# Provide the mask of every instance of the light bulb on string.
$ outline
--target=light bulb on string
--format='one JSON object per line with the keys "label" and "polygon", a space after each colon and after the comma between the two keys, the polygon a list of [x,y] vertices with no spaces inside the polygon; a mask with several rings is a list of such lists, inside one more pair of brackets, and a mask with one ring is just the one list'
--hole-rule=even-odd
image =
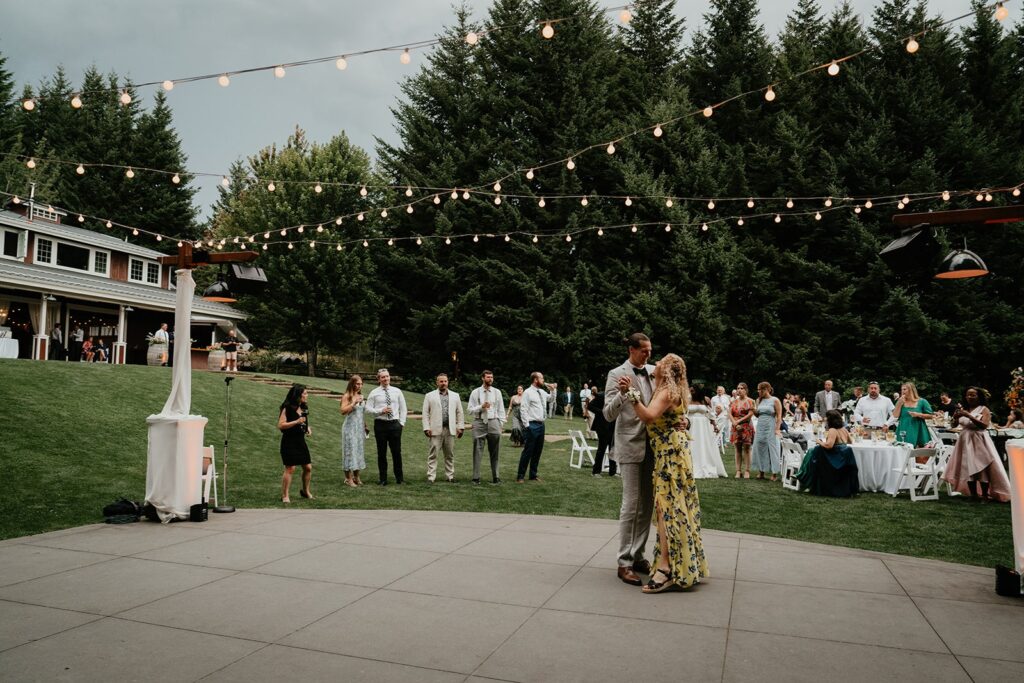
{"label": "light bulb on string", "polygon": [[280,66],[275,67],[274,72],[275,77],[280,79],[285,77],[286,73],[285,68],[279,65]]}
{"label": "light bulb on string", "polygon": [[31,169],[35,169],[37,164],[34,158],[29,158],[27,162],[26,163],[27,168]]}
{"label": "light bulb on string", "polygon": [[748,200],[746,204],[747,208],[754,208],[755,204],[753,198],[748,198]]}
{"label": "light bulb on string", "polygon": [[984,199],[987,202],[991,202],[993,199],[993,195],[991,195],[991,193],[986,192]]}
{"label": "light bulb on string", "polygon": [[660,124],[655,126],[653,130],[653,135],[660,138],[663,134],[663,130]]}
{"label": "light bulb on string", "polygon": [[25,111],[34,111],[36,104],[33,98],[27,98],[22,101],[22,105]]}
{"label": "light bulb on string", "polygon": [[566,243],[567,242],[571,242],[572,240],[572,236],[567,234],[565,238]]}
{"label": "light bulb on string", "polygon": [[175,173],[171,180],[173,184],[180,184],[181,180],[179,173]]}
{"label": "light bulb on string", "polygon": [[792,209],[794,207],[794,203],[792,199],[787,197],[786,208]]}
{"label": "light bulb on string", "polygon": [[531,168],[532,169],[528,169],[525,175],[528,180],[530,180],[534,179],[535,175],[534,170]]}
{"label": "light bulb on string", "polygon": [[368,241],[364,239],[362,243],[365,249],[365,247],[369,247],[369,243]]}
{"label": "light bulb on string", "polygon": [[781,216],[782,215],[776,214],[774,218],[774,221],[776,224],[781,223],[782,219]]}
{"label": "light bulb on string", "polygon": [[270,192],[274,192],[276,190],[276,186],[274,182],[269,182],[267,186],[267,190]]}
{"label": "light bulb on string", "polygon": [[671,232],[672,228],[671,224],[666,224],[664,228],[665,232]]}
{"label": "light bulb on string", "polygon": [[582,206],[587,206],[589,202],[587,197],[582,197],[580,202]]}
{"label": "light bulb on string", "polygon": [[671,198],[667,198],[665,202],[665,207],[670,208],[674,206],[674,202]]}
{"label": "light bulb on string", "polygon": [[616,149],[614,143],[609,143],[606,149],[607,154],[612,155],[615,153]]}
{"label": "light bulb on string", "polygon": [[218,244],[216,248],[219,250],[223,250],[223,246],[222,244]]}
{"label": "light bulb on string", "polygon": [[365,213],[361,212],[357,215],[357,220],[360,221],[364,221],[365,217]]}
{"label": "light bulb on string", "polygon": [[264,239],[268,239],[270,238],[270,234],[268,230],[267,232],[264,233],[263,237]]}
{"label": "light bulb on string", "polygon": [[546,206],[546,202],[544,198],[542,197],[541,197],[538,202],[538,207],[543,208]]}
{"label": "light bulb on string", "polygon": [[901,201],[900,200],[897,204],[897,209],[900,210],[904,209],[905,208],[905,204]]}
{"label": "light bulb on string", "polygon": [[911,200],[908,195],[903,195],[905,196],[901,199],[904,205],[908,204],[912,201]]}
{"label": "light bulb on string", "polygon": [[315,244],[316,244],[315,240],[308,242],[310,249],[315,248]]}
{"label": "light bulb on string", "polygon": [[950,192],[949,194],[948,190],[944,190],[941,195],[942,200],[945,201],[949,201],[950,197]]}
{"label": "light bulb on string", "polygon": [[624,203],[626,207],[632,206],[633,202],[631,198],[627,196],[625,199]]}
{"label": "light bulb on string", "polygon": [[478,43],[479,37],[476,32],[471,31],[467,33],[465,39],[466,43],[470,45],[475,45]]}
{"label": "light bulb on string", "polygon": [[318,182],[314,187],[314,192],[318,194],[322,193],[323,189],[320,183]]}
{"label": "light bulb on string", "polygon": [[708,200],[707,208],[710,210],[714,210],[716,206],[716,205],[713,199]]}
{"label": "light bulb on string", "polygon": [[162,241],[163,237],[161,235],[157,234],[155,238],[156,241]]}
{"label": "light bulb on string", "polygon": [[458,194],[457,190],[453,190],[450,196],[451,200],[457,200],[458,198]]}
{"label": "light bulb on string", "polygon": [[474,235],[473,238],[473,242],[475,243],[479,242],[479,238],[478,235]]}
{"label": "light bulb on string", "polygon": [[603,236],[604,234],[604,232],[602,228],[599,228],[597,232],[598,237],[599,236]]}
{"label": "light bulb on string", "polygon": [[255,241],[255,237],[254,235],[250,235],[247,240],[251,243]]}
{"label": "light bulb on string", "polygon": [[864,208],[869,209],[873,208],[873,203],[871,199],[867,199],[864,204]]}
{"label": "light bulb on string", "polygon": [[12,202],[16,205],[20,204],[21,200],[19,196],[15,195],[12,200]]}
{"label": "light bulb on string", "polygon": [[983,201],[984,197],[985,196],[981,193],[977,193],[975,197],[976,201],[979,202]]}
{"label": "light bulb on string", "polygon": [[553,38],[555,32],[553,27],[550,22],[545,22],[542,29],[541,33],[544,38],[549,39]]}
{"label": "light bulb on string", "polygon": [[815,220],[820,221],[822,218],[822,216],[820,212],[816,212],[814,218]]}
{"label": "light bulb on string", "polygon": [[502,201],[500,196],[495,196],[494,199],[494,203],[495,205],[499,205],[503,202]]}
{"label": "light bulb on string", "polygon": [[741,216],[737,221],[737,225],[742,227],[744,224],[744,220]]}
{"label": "light bulb on string", "polygon": [[294,244],[291,242],[289,242],[287,246],[289,250],[295,249],[294,248]]}
{"label": "light bulb on string", "polygon": [[268,244],[264,243],[262,246],[262,248],[264,251],[268,250]]}
{"label": "light bulb on string", "polygon": [[446,237],[445,242],[446,245],[450,245],[451,244],[451,240],[450,237]]}
{"label": "light bulb on string", "polygon": [[83,223],[84,223],[85,219],[84,215],[80,214],[79,214],[77,218],[78,222]]}
{"label": "light bulb on string", "polygon": [[381,218],[387,218],[388,214],[388,213],[387,209],[382,209],[382,210],[380,214]]}
{"label": "light bulb on string", "polygon": [[319,233],[323,233],[324,229],[322,224],[320,225],[318,225],[316,230],[318,234]]}
{"label": "light bulb on string", "polygon": [[440,204],[441,202],[440,196],[437,194],[435,194],[432,201],[436,205]]}
{"label": "light bulb on string", "polygon": [[138,236],[139,234],[139,233],[138,229],[133,229],[132,234],[134,236]]}
{"label": "light bulb on string", "polygon": [[341,250],[342,252],[343,248],[341,244],[337,244],[336,247],[336,251],[340,252]]}
{"label": "light bulb on string", "polygon": [[1008,18],[1009,13],[1005,6],[1004,6],[1002,2],[998,3],[994,14],[995,18],[999,21],[1003,21]]}
{"label": "light bulb on string", "polygon": [[84,175],[85,173],[85,167],[80,162],[76,168],[76,173],[79,175]]}
{"label": "light bulb on string", "polygon": [[1020,197],[1021,193],[1021,191],[1020,187],[1015,187],[1012,192],[1012,196],[1015,197]]}
{"label": "light bulb on string", "polygon": [[636,233],[638,230],[638,226],[634,224],[634,225],[631,226],[631,231],[632,233]]}
{"label": "light bulb on string", "polygon": [[180,241],[177,242],[177,247],[181,248],[183,245],[184,244]]}
{"label": "light bulb on string", "polygon": [[709,227],[707,223],[705,222],[703,223],[702,224],[701,229],[703,232],[707,232],[709,229]]}
{"label": "light bulb on string", "polygon": [[714,111],[713,107],[712,106],[708,106],[703,109],[703,113],[704,117],[709,118],[713,115]]}
{"label": "light bulb on string", "polygon": [[567,160],[566,168],[571,171],[575,169],[576,165],[573,159],[571,158]]}
{"label": "light bulb on string", "polygon": [[619,16],[620,21],[624,24],[629,24],[632,20],[632,15],[628,8],[624,8],[621,12]]}
{"label": "light bulb on string", "polygon": [[121,92],[119,100],[121,104],[126,106],[130,104],[132,100],[131,96],[127,90]]}
{"label": "light bulb on string", "polygon": [[837,61],[833,60],[828,67],[827,71],[830,76],[837,76],[840,70],[840,67]]}
{"label": "light bulb on string", "polygon": [[493,190],[496,192],[500,192],[502,188],[500,182],[496,182],[493,186]]}
{"label": "light bulb on string", "polygon": [[71,105],[74,109],[78,109],[82,107],[82,100],[79,94],[75,94],[71,100]]}
{"label": "light bulb on string", "polygon": [[410,64],[411,60],[411,56],[409,48],[405,48],[400,56],[400,62],[406,65]]}
{"label": "light bulb on string", "polygon": [[908,53],[913,54],[917,52],[920,47],[918,41],[914,37],[910,37],[906,44],[905,48]]}
{"label": "light bulb on string", "polygon": [[130,167],[126,170],[125,174],[127,178],[131,179],[135,177],[135,173],[131,167]]}
{"label": "light bulb on string", "polygon": [[230,79],[227,74],[223,74],[218,77],[218,84],[222,87],[228,87],[230,84]]}
{"label": "light bulb on string", "polygon": [[830,207],[833,205],[833,201],[831,197],[827,197],[824,202],[824,206],[826,207]]}
{"label": "light bulb on string", "polygon": [[410,204],[408,205],[407,206],[406,211],[408,214],[412,214],[414,211],[414,209],[412,205]]}
{"label": "light bulb on string", "polygon": [[504,241],[506,242],[510,242],[511,238],[510,235],[506,234],[504,237]]}
{"label": "light bulb on string", "polygon": [[348,63],[346,57],[339,57],[335,63],[337,69],[343,71],[347,69]]}
{"label": "light bulb on string", "polygon": [[285,230],[287,229],[281,229],[280,231],[280,235],[283,236],[285,236],[287,231]]}
{"label": "light bulb on string", "polygon": [[764,99],[769,102],[773,102],[776,98],[776,94],[774,91],[772,86],[768,86],[768,87],[764,95]]}
{"label": "light bulb on string", "polygon": [[221,185],[226,188],[230,186],[230,181],[227,176],[222,176],[222,178],[220,182]]}
{"label": "light bulb on string", "polygon": [[405,196],[410,197],[414,196],[413,195],[413,191],[411,187],[412,186],[407,186],[406,190],[405,191]]}
{"label": "light bulb on string", "polygon": [[175,85],[173,80],[165,80],[162,82],[162,86],[165,91],[172,91]]}
{"label": "light bulb on string", "polygon": [[536,244],[539,240],[537,235],[534,235],[532,238],[532,242]]}
{"label": "light bulb on string", "polygon": [[109,229],[113,227],[112,224],[113,223],[109,220],[107,220],[105,224],[105,227]]}
{"label": "light bulb on string", "polygon": [[463,200],[468,200],[470,197],[470,193],[468,190],[464,190],[461,196]]}

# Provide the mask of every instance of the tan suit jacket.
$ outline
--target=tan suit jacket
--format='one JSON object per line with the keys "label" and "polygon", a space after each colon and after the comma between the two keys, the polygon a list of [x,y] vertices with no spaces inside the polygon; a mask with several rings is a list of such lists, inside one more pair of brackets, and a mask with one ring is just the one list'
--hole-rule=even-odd
{"label": "tan suit jacket", "polygon": [[439,390],[434,390],[424,396],[422,421],[424,431],[429,431],[436,436],[440,435],[444,427],[448,427],[450,434],[454,435],[465,428],[463,409],[459,395],[451,390],[448,391],[449,399],[449,409],[447,417],[441,414],[441,403]]}
{"label": "tan suit jacket", "polygon": [[647,427],[637,416],[633,405],[618,388],[618,378],[626,374],[633,378],[633,386],[641,391],[645,404],[650,402],[653,391],[653,378],[654,366],[649,364],[644,366],[648,374],[647,378],[635,375],[633,365],[628,360],[622,365],[610,371],[606,382],[605,393],[605,404],[602,412],[607,421],[615,420],[614,451],[614,459],[619,463],[627,464],[643,462],[647,451]]}

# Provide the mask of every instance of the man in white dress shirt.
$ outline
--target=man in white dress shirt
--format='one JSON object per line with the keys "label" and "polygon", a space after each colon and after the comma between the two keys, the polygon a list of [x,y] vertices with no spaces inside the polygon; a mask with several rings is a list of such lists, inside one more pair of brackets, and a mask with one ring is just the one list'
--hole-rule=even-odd
{"label": "man in white dress shirt", "polygon": [[592,392],[588,383],[584,383],[583,388],[580,390],[579,395],[583,417],[585,419],[589,418],[588,404],[592,396]]}
{"label": "man in white dress shirt", "polygon": [[407,408],[403,393],[398,389],[390,386],[390,375],[388,369],[384,368],[378,371],[378,387],[372,390],[366,400],[365,411],[374,417],[374,434],[377,446],[379,477],[379,485],[384,486],[388,484],[388,472],[387,449],[391,449],[396,484],[404,484],[404,476],[402,464],[401,443],[402,430],[407,418]]}
{"label": "man in white dress shirt", "polygon": [[833,390],[833,382],[827,379],[824,383],[824,389],[816,394],[814,404],[814,411],[819,417],[824,418],[826,411],[834,409],[839,409],[841,398],[840,394]]}
{"label": "man in white dress shirt", "polygon": [[474,389],[469,396],[468,411],[473,419],[473,471],[472,480],[474,484],[480,484],[480,462],[486,445],[489,453],[492,476],[492,483],[497,484],[501,482],[499,475],[499,452],[502,431],[506,416],[502,392],[493,386],[493,371],[484,370],[481,377],[482,385]]}
{"label": "man in white dress shirt", "polygon": [[539,482],[537,471],[544,444],[546,410],[550,396],[554,395],[558,385],[544,383],[544,375],[534,371],[531,375],[531,386],[524,391],[520,408],[524,430],[524,444],[517,472],[516,484],[522,484],[527,474],[527,466],[529,466],[529,480]]}
{"label": "man in white dress shirt", "polygon": [[718,386],[716,390],[716,394],[711,400],[711,412],[722,434],[722,438],[726,443],[729,439],[729,434],[731,423],[729,416],[731,403],[731,398],[726,392],[723,386]]}
{"label": "man in white dress shirt", "polygon": [[422,419],[424,432],[429,441],[429,448],[427,460],[427,481],[433,483],[436,477],[437,457],[439,451],[443,453],[446,479],[451,483],[455,481],[454,458],[454,439],[462,437],[464,429],[464,419],[460,396],[448,390],[449,378],[444,372],[435,377],[437,389],[425,395],[424,399]]}
{"label": "man in white dress shirt", "polygon": [[853,419],[855,423],[861,423],[868,428],[881,428],[886,431],[892,420],[894,405],[889,398],[880,394],[879,383],[871,382],[868,388],[868,395],[861,398],[856,404]]}

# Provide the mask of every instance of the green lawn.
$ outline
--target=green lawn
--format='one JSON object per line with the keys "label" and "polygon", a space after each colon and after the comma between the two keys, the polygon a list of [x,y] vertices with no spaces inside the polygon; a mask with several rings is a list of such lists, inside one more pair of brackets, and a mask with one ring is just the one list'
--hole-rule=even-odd
{"label": "green lawn", "polygon": [[[6,485],[0,507],[0,539],[101,521],[101,507],[121,496],[140,500],[144,495],[148,415],[159,412],[170,388],[170,371],[165,368],[0,360],[0,404],[5,418],[0,446]],[[905,496],[895,499],[885,494],[864,494],[852,500],[821,499],[785,491],[780,485],[750,480],[700,480],[698,484],[706,528],[752,533],[990,566],[1013,561],[1009,505],[974,505],[959,499],[912,503]],[[542,483],[513,484],[520,451],[502,440],[501,485],[471,485],[471,442],[467,436],[456,443],[456,484],[425,482],[426,441],[417,420],[409,420],[403,436],[406,487],[343,487],[339,448],[341,420],[336,401],[313,396],[311,406],[314,501],[298,498],[298,476],[293,484],[292,507],[343,508],[391,508],[501,512],[617,518],[621,490],[620,481],[569,468],[569,441],[546,444],[541,465]],[[278,507],[280,467],[277,409],[287,390],[240,379],[232,384],[232,437],[229,502],[239,507]],[[220,446],[223,441],[224,376],[202,372],[193,374],[193,413],[207,416],[206,443]],[[367,443],[367,482],[376,482],[376,458],[372,437]],[[565,434],[568,423],[560,417],[549,421],[548,434]],[[302,379],[319,388],[343,389],[343,381]],[[418,410],[423,397],[409,394],[410,409]]]}

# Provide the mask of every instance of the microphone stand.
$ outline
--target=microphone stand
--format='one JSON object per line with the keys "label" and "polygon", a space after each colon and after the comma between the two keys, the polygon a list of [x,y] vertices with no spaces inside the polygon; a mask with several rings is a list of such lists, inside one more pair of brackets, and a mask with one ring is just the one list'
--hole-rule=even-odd
{"label": "microphone stand", "polygon": [[236,377],[228,375],[224,377],[226,394],[225,407],[224,436],[224,446],[223,453],[224,457],[223,472],[223,492],[225,501],[225,505],[219,505],[213,508],[213,512],[218,513],[232,513],[236,511],[235,507],[227,504],[227,499],[228,481],[227,476],[229,452],[230,416],[231,394],[231,383]]}

